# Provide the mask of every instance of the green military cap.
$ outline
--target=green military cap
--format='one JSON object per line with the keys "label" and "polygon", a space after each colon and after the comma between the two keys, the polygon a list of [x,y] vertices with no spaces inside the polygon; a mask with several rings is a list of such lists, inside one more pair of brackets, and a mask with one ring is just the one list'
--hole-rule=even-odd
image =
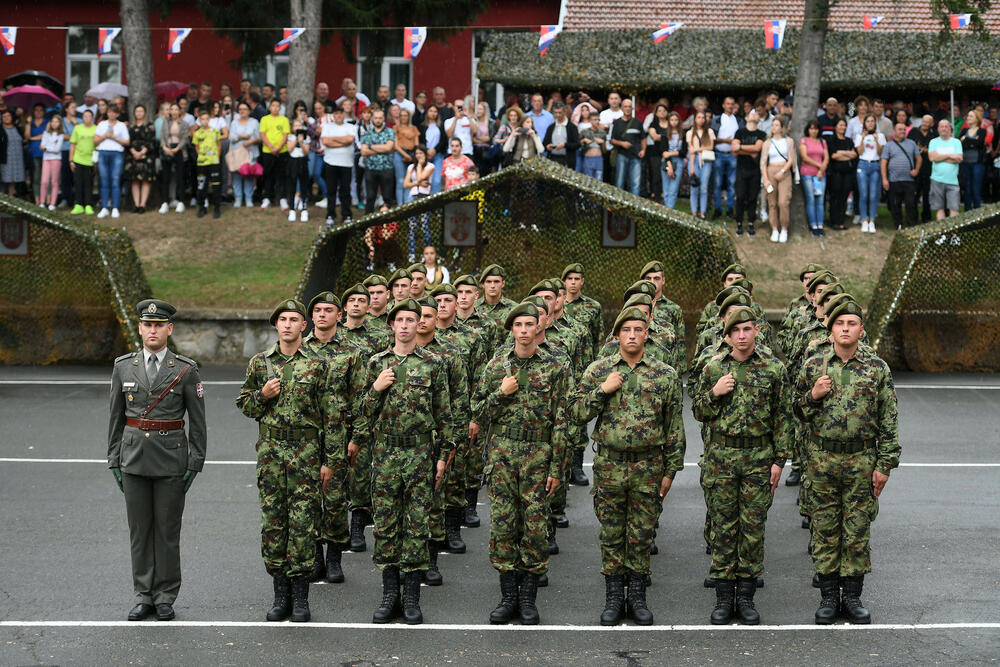
{"label": "green military cap", "polygon": [[453,281],[452,284],[456,288],[463,285],[471,286],[479,290],[479,284],[474,277],[468,274],[464,274]]}
{"label": "green military cap", "polygon": [[745,290],[737,290],[724,299],[719,306],[719,314],[725,313],[727,309],[735,305],[749,307],[751,304],[751,297]]}
{"label": "green military cap", "polygon": [[583,265],[579,263],[572,263],[565,267],[560,275],[561,280],[565,280],[567,276],[571,273],[578,273],[582,276],[584,272],[583,269]]}
{"label": "green military cap", "polygon": [[308,311],[311,315],[315,306],[320,303],[327,303],[336,305],[338,309],[342,309],[342,301],[331,291],[325,291],[318,294],[309,302]]}
{"label": "green military cap", "polygon": [[639,309],[635,307],[625,307],[615,320],[612,331],[612,335],[617,335],[625,322],[630,321],[642,321],[643,323],[647,323],[647,316]]}
{"label": "green military cap", "polygon": [[504,328],[508,330],[512,329],[513,323],[517,317],[528,316],[533,317],[538,321],[538,307],[545,307],[544,301],[539,305],[530,301],[531,297],[515,306],[509,313],[505,321]]}
{"label": "green military cap", "polygon": [[652,298],[649,294],[641,293],[637,293],[628,297],[623,306],[623,310],[625,308],[642,305],[652,308],[653,304]]}
{"label": "green military cap", "polygon": [[139,315],[139,321],[154,322],[171,322],[176,312],[176,308],[165,301],[153,299],[147,299],[140,302],[136,305],[137,311]]}
{"label": "green military cap", "polygon": [[744,288],[748,293],[752,294],[754,286],[754,283],[749,279],[744,277],[733,282],[730,286],[736,286]]}
{"label": "green military cap", "polygon": [[437,310],[437,303],[430,295],[426,295],[415,301],[422,307],[428,307]]}
{"label": "green military cap", "polygon": [[844,298],[838,300],[836,304],[832,309],[827,318],[827,328],[832,330],[835,320],[839,317],[845,315],[856,315],[864,322],[863,310],[860,305],[852,299]]}
{"label": "green military cap", "polygon": [[811,278],[807,284],[807,289],[810,294],[814,293],[818,285],[822,284],[826,285],[837,281],[836,277],[826,269],[818,272]]}
{"label": "green military cap", "polygon": [[391,275],[387,282],[387,286],[391,288],[394,283],[395,282],[401,279],[412,279],[412,275],[408,268],[399,268]]}
{"label": "green military cap", "polygon": [[430,291],[430,296],[435,297],[442,295],[446,295],[457,296],[457,289],[451,284],[444,283],[437,285]]}
{"label": "green military cap", "polygon": [[647,280],[639,280],[626,289],[624,296],[626,299],[635,294],[646,294],[651,297],[655,296],[656,288],[652,282]]}
{"label": "green military cap", "polygon": [[647,274],[657,272],[664,272],[663,266],[660,261],[655,260],[649,262],[643,266],[638,277],[642,280]]}
{"label": "green military cap", "polygon": [[544,291],[549,291],[554,294],[558,294],[558,288],[552,279],[543,279],[533,286],[529,292],[529,295],[534,295],[539,292]]}
{"label": "green military cap", "polygon": [[347,289],[342,295],[342,302],[347,302],[348,298],[353,295],[361,295],[370,300],[370,296],[368,292],[362,284],[358,283]]}
{"label": "green military cap", "polygon": [[814,263],[809,263],[803,267],[803,268],[799,273],[799,280],[802,281],[807,273],[816,273],[821,271],[825,271],[825,268],[818,264]]}
{"label": "green military cap", "polygon": [[389,287],[389,283],[386,278],[379,274],[370,275],[361,283],[363,287],[368,288],[374,286],[382,286]]}
{"label": "green military cap", "polygon": [[756,317],[753,311],[747,307],[741,307],[733,312],[726,318],[723,331],[723,335],[728,335],[734,326],[747,322],[752,322],[756,323]]}
{"label": "green military cap", "polygon": [[845,293],[846,291],[842,284],[838,282],[833,282],[827,284],[817,301],[817,304],[821,306],[825,305],[827,301],[836,295]]}
{"label": "green military cap", "polygon": [[427,276],[427,269],[425,265],[421,263],[415,263],[408,267],[409,274],[417,273],[421,273]]}
{"label": "green military cap", "polygon": [[[844,292],[839,293],[832,293],[829,298],[823,299],[823,305],[826,312],[831,312],[843,299],[856,300],[853,296]],[[826,290],[824,290],[823,296],[826,296]]]}
{"label": "green military cap", "polygon": [[485,267],[480,275],[480,280],[484,280],[488,277],[495,276],[505,278],[505,271],[499,264],[492,264],[486,267]]}
{"label": "green military cap", "polygon": [[546,301],[542,297],[535,295],[529,295],[523,299],[522,303],[528,303],[533,305],[537,307],[543,308],[548,315],[549,311],[549,307]]}
{"label": "green military cap", "polygon": [[750,294],[749,290],[739,285],[734,284],[721,290],[717,295],[715,301],[716,305],[721,307],[722,303],[733,294],[739,293],[743,293],[749,296]]}
{"label": "green military cap", "polygon": [[[418,318],[422,315],[421,305],[417,301],[411,298],[407,298],[395,303],[389,311],[388,313],[387,320],[390,323],[394,321],[396,314],[402,311],[407,311],[415,313]],[[434,307],[436,308],[436,303]]]}
{"label": "green military cap", "polygon": [[558,290],[565,290],[565,284],[563,280],[559,278],[551,278],[551,280],[554,284]]}
{"label": "green military cap", "polygon": [[741,275],[745,277],[747,274],[745,267],[739,263],[735,263],[730,265],[723,271],[722,275],[722,279],[724,282],[728,275],[732,274],[736,274]]}
{"label": "green military cap", "polygon": [[273,310],[269,321],[273,326],[281,314],[285,312],[295,312],[301,315],[304,319],[308,319],[305,307],[300,301],[293,299],[288,299],[280,302]]}

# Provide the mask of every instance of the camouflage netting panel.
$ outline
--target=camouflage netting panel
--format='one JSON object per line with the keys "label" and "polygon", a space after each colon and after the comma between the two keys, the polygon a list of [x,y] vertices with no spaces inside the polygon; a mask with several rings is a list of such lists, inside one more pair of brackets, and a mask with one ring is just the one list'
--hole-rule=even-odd
{"label": "camouflage netting panel", "polygon": [[1000,258],[1000,207],[992,205],[952,218],[907,229],[897,234],[879,279],[870,308],[868,326],[878,353],[895,368],[919,371],[1000,371]]}
{"label": "camouflage netting panel", "polygon": [[[619,311],[625,288],[637,279],[640,268],[651,259],[663,260],[667,274],[665,293],[686,311],[690,332],[704,304],[716,294],[720,272],[737,257],[735,247],[724,229],[630,194],[540,157],[455,189],[427,197],[332,230],[319,237],[305,266],[297,295],[305,301],[324,289],[343,290],[375,271],[388,276],[391,266],[408,266],[412,232],[416,257],[420,261],[424,222],[453,279],[463,273],[475,273],[491,263],[499,263],[507,270],[506,296],[521,298],[539,279],[558,276],[566,264],[580,261],[585,267],[585,293],[603,303],[608,329]],[[446,206],[451,211],[462,206],[461,202],[468,202],[468,226],[462,226],[462,212],[449,217],[457,236],[478,233],[478,245],[459,249],[442,247]]]}
{"label": "camouflage netting panel", "polygon": [[[139,346],[134,304],[152,294],[129,237],[123,232],[98,226],[78,217],[45,210],[24,201],[0,195],[0,225],[4,254],[0,254],[0,364],[25,364],[105,361]],[[24,250],[28,254],[8,254]]]}

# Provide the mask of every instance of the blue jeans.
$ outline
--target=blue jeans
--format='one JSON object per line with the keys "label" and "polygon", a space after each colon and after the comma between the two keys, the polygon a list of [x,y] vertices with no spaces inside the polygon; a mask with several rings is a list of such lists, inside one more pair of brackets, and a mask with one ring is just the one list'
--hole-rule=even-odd
{"label": "blue jeans", "polygon": [[707,212],[708,198],[708,193],[710,186],[710,180],[712,173],[712,162],[702,162],[700,156],[695,156],[694,161],[695,173],[697,173],[700,179],[700,187],[690,187],[690,202],[692,214],[702,213],[703,214]]}
{"label": "blue jeans", "polygon": [[101,205],[108,208],[119,208],[121,192],[121,179],[124,162],[124,151],[105,151],[101,150],[99,154],[100,186],[100,195]]}
{"label": "blue jeans", "polygon": [[726,191],[726,207],[729,217],[733,216],[735,201],[735,187],[737,163],[736,157],[731,154],[716,151],[715,155],[714,178],[714,207],[716,211],[722,211],[722,193],[724,183]]}
{"label": "blue jeans", "polygon": [[442,187],[442,165],[444,156],[439,153],[434,156],[432,161],[435,168],[432,176],[431,189],[431,193],[435,194],[441,191]]}
{"label": "blue jeans", "polygon": [[619,152],[617,156],[616,165],[616,186],[621,189],[625,189],[626,179],[626,175],[628,182],[628,191],[638,196],[640,192],[640,186],[642,162],[641,158],[629,156]]}
{"label": "blue jeans", "polygon": [[811,229],[822,229],[824,218],[824,195],[826,188],[826,177],[821,178],[814,176],[803,175],[801,179],[805,196],[807,218]]}
{"label": "blue jeans", "polygon": [[[324,163],[322,155],[310,152],[308,156],[308,167],[310,180],[317,185],[321,194],[321,199],[327,199],[327,188],[324,176]],[[311,193],[311,186],[306,191]]]}
{"label": "blue jeans", "polygon": [[665,170],[661,169],[661,179],[664,205],[671,209],[675,208],[686,162],[683,158],[673,156],[670,160],[673,166],[674,172],[674,177],[670,178]]}
{"label": "blue jeans", "polygon": [[881,179],[880,166],[878,161],[859,160],[857,171],[857,176],[859,196],[857,211],[862,220],[874,221],[876,217],[881,194]]}
{"label": "blue jeans", "polygon": [[240,203],[244,203],[248,206],[252,205],[253,194],[255,189],[256,179],[242,176],[238,171],[231,172],[234,197],[235,202]]}
{"label": "blue jeans", "polygon": [[404,162],[403,157],[397,152],[393,152],[393,160],[395,183],[395,193],[397,205],[402,205],[405,201],[403,184],[407,167],[409,163]]}
{"label": "blue jeans", "polygon": [[964,202],[966,211],[980,208],[982,204],[982,185],[985,169],[983,163],[966,163],[964,162],[960,165],[962,174],[965,179],[965,193]]}
{"label": "blue jeans", "polygon": [[582,158],[582,168],[581,170],[583,174],[601,181],[603,180],[603,156],[598,155],[596,156],[586,156]]}

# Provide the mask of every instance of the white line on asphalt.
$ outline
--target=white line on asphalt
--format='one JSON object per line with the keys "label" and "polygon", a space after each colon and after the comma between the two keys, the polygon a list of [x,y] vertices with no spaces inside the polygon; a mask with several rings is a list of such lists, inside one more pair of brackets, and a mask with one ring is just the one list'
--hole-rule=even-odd
{"label": "white line on asphalt", "polygon": [[170,622],[148,621],[133,622],[127,621],[88,621],[84,620],[54,621],[0,621],[0,627],[157,627],[163,629],[180,629],[196,627],[221,627],[327,629],[349,629],[439,631],[443,630],[471,632],[483,631],[576,632],[710,632],[727,631],[731,632],[752,631],[772,632],[777,631],[914,630],[987,629],[1000,629],[1000,622],[972,623],[877,624],[863,625],[838,624],[823,626],[808,624],[766,625],[749,626],[741,625],[665,625],[643,626],[544,625],[526,626],[520,625],[426,624],[416,625],[392,624],[316,622],[294,624],[290,622],[276,623],[261,621],[184,621]]}

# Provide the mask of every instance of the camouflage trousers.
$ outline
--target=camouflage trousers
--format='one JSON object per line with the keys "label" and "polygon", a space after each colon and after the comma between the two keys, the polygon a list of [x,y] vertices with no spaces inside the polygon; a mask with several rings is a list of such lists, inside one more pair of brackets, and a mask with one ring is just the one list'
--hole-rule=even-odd
{"label": "camouflage trousers", "polygon": [[350,505],[350,511],[363,510],[372,513],[372,447],[365,447],[360,449],[355,459],[355,464],[348,470],[348,481]]}
{"label": "camouflage trousers", "polygon": [[878,500],[873,496],[872,477],[875,465],[875,449],[852,454],[844,454],[827,452],[810,443],[808,447],[807,474],[808,495],[812,513],[811,534],[811,548],[815,571],[820,574],[839,574],[844,577],[862,575],[871,572],[870,543],[870,527],[878,512]]}
{"label": "camouflage trousers", "polygon": [[495,436],[490,445],[489,458],[484,470],[484,481],[488,486],[490,505],[490,533],[489,548],[491,564],[500,572],[525,571],[541,574],[547,573],[548,562],[547,526],[549,514],[545,489],[551,456],[550,443],[517,441]]}
{"label": "camouflage trousers", "polygon": [[318,441],[285,442],[261,438],[257,444],[257,482],[262,517],[261,550],[267,572],[272,576],[304,577],[311,573],[315,552],[315,545],[320,508],[320,446]]}
{"label": "camouflage trousers", "polygon": [[373,458],[375,462],[373,487],[374,523],[373,533],[375,540],[373,560],[381,569],[391,565],[399,566],[402,572],[426,570],[429,566],[429,554],[427,546],[429,535],[429,518],[431,513],[434,473],[430,444],[407,448],[389,446],[379,443],[375,448]]}
{"label": "camouflage trousers", "polygon": [[[576,444],[567,449],[565,459],[563,462],[560,485],[553,494],[549,501],[550,513],[553,518],[557,517],[564,516],[568,503],[568,491],[572,472],[571,468],[572,458],[576,451],[585,448],[589,441],[586,437],[586,430],[584,425],[583,437],[583,441]],[[580,437],[580,432],[571,432],[571,441],[578,441]]]}
{"label": "camouflage trousers", "polygon": [[770,469],[773,453],[771,447],[755,448],[731,448],[710,444],[701,461],[701,481],[708,509],[710,527],[708,531],[712,554],[710,577],[717,579],[755,578],[763,574],[764,538],[766,517],[773,499],[770,489]]}
{"label": "camouflage trousers", "polygon": [[[461,467],[461,459],[457,452],[452,466],[446,470],[438,489],[432,489],[432,499],[431,510],[428,521],[430,539],[439,543],[446,539],[445,522],[445,509],[464,507],[465,503],[464,494],[465,478],[464,471]],[[457,470],[455,464],[460,464]]]}
{"label": "camouflage trousers", "polygon": [[622,462],[608,459],[599,452],[594,459],[592,492],[595,513],[600,523],[599,537],[602,560],[602,575],[623,574],[628,570],[642,574],[650,574],[650,549],[656,533],[656,526],[662,506],[659,489],[662,478],[662,459]]}
{"label": "camouflage trousers", "polygon": [[462,457],[464,481],[464,489],[471,489],[478,490],[481,485],[481,475],[484,465],[482,444],[485,439],[485,429],[474,442],[468,443],[460,447],[459,453]]}
{"label": "camouflage trousers", "polygon": [[322,508],[319,533],[319,539],[339,547],[343,550],[347,548],[350,539],[348,514],[349,500],[349,485],[350,469],[347,461],[343,461],[333,468],[333,477],[328,484],[325,491],[321,490],[322,500]]}

